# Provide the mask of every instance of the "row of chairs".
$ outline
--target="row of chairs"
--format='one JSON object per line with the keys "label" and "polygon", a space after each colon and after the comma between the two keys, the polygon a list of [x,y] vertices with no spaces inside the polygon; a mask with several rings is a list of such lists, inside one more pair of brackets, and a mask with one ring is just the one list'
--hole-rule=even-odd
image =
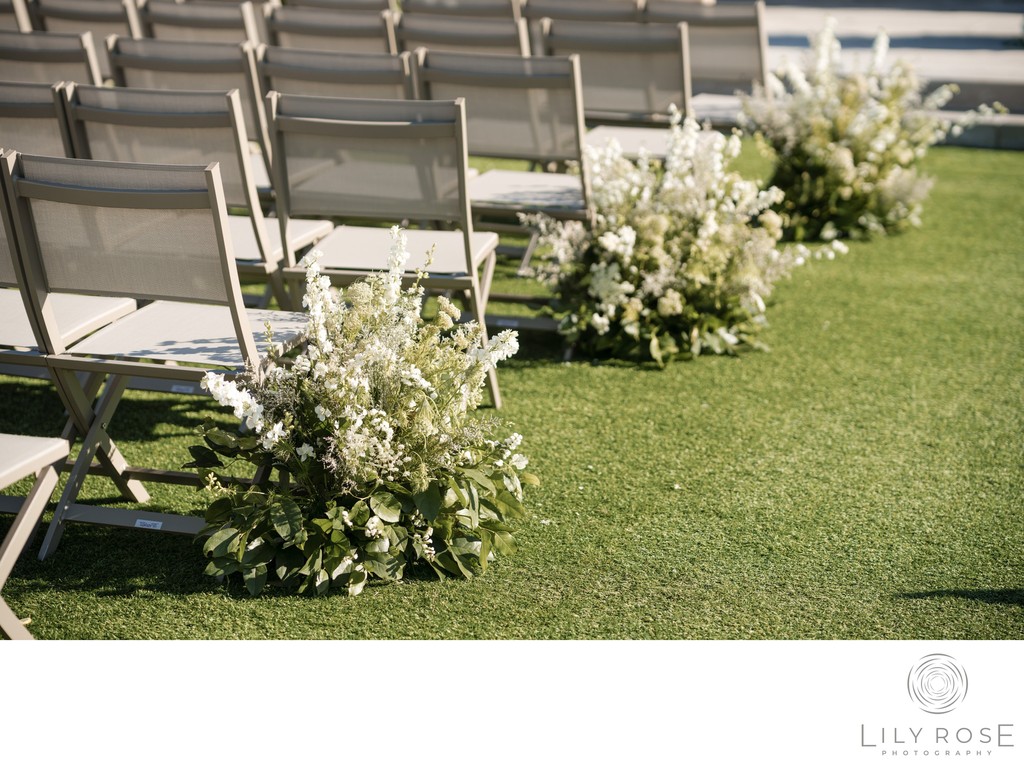
{"label": "row of chairs", "polygon": [[[194,475],[129,465],[109,436],[108,425],[132,376],[195,385],[209,368],[237,371],[266,351],[265,324],[273,325],[273,342],[286,348],[300,341],[306,318],[300,313],[244,308],[221,165],[163,165],[59,158],[8,151],[4,156],[4,229],[9,252],[0,276],[4,315],[0,332],[0,362],[46,366],[70,415],[64,437],[82,442],[40,551],[41,559],[53,552],[68,520],[195,534],[203,521],[195,517],[89,506],[76,502],[87,474],[94,471],[111,478],[125,499],[142,503],[149,498],[142,481],[195,482]],[[270,100],[276,143],[287,163],[287,185],[282,187],[288,210],[319,215],[341,207],[365,218],[410,213],[423,220],[455,221],[459,229],[409,231],[411,283],[432,247],[438,247],[426,288],[465,292],[471,315],[482,323],[498,235],[474,231],[466,198],[465,105],[463,100],[430,102],[326,99],[273,94]],[[365,273],[352,263],[377,271],[386,266],[389,230],[376,226],[338,225],[321,241],[323,273],[337,283],[348,283]],[[100,109],[93,99],[125,92],[83,86],[63,102],[73,111]],[[487,382],[495,407],[502,403],[493,370]],[[23,325],[31,339],[9,337],[15,325]],[[226,96],[238,120],[237,92]],[[348,172],[359,165],[371,172],[360,175]]]}
{"label": "row of chairs", "polygon": [[[548,16],[533,19],[533,44],[524,19],[405,12],[401,17],[390,13],[346,12],[325,8],[266,5],[263,32],[259,33],[251,4],[153,2],[149,3],[151,22],[136,18],[92,24],[93,35],[143,36],[186,42],[258,43],[261,37],[274,46],[354,53],[396,54],[426,47],[430,49],[530,55],[531,50],[550,56],[580,54],[587,88],[588,121],[622,120],[612,100],[631,94],[634,101],[648,104],[641,121],[664,122],[666,100],[717,123],[732,123],[737,103],[720,98],[763,82],[766,75],[766,44],[763,0],[747,5],[707,7],[665,0],[653,0],[640,10],[610,12],[617,4],[582,2],[578,6],[555,3]],[[0,56],[13,60],[26,55],[42,56],[45,50],[61,48],[62,55],[72,46],[89,47],[81,42],[12,41],[0,39]],[[107,49],[102,47],[86,58],[96,60],[84,82],[117,75]],[[81,3],[108,3],[122,0],[36,0],[74,5],[78,13],[67,25],[47,24],[47,30],[82,30]],[[469,13],[467,5],[437,5]]]}

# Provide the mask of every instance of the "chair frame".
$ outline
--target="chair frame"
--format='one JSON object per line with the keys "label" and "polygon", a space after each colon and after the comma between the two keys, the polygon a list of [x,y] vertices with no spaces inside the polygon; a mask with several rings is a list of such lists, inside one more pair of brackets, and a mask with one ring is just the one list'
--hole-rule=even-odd
{"label": "chair frame", "polygon": [[[240,28],[244,33],[244,38],[219,41],[195,40],[161,36],[157,31],[158,26],[198,29],[238,29],[231,21],[234,3],[181,3],[168,0],[147,0],[137,7],[130,4],[125,6],[132,26],[141,30],[143,38],[188,42],[221,42],[235,44],[249,43],[255,45],[261,41],[260,30],[256,20],[256,12],[250,0],[243,0],[237,4],[237,12],[241,21]],[[188,8],[198,9],[199,17],[187,18]],[[210,13],[209,18],[203,18],[204,13]]]}
{"label": "chair frame", "polygon": [[31,16],[25,0],[6,0],[10,5],[10,15],[14,17],[16,30],[7,30],[10,31],[29,32],[33,31],[33,26]]}
{"label": "chair frame", "polygon": [[[12,214],[26,292],[40,328],[48,365],[62,400],[83,435],[81,451],[75,461],[38,556],[43,560],[56,548],[68,521],[80,521],[112,526],[129,527],[194,535],[204,526],[201,517],[84,505],[75,502],[95,457],[110,445],[106,430],[131,376],[197,383],[206,374],[208,366],[162,365],[130,358],[97,356],[76,351],[77,344],[67,345],[60,336],[48,298],[62,289],[49,288],[35,235],[33,214],[27,200],[44,199],[74,205],[136,209],[170,209],[209,210],[219,253],[219,268],[225,291],[223,297],[182,295],[180,290],[169,293],[154,285],[138,289],[135,298],[217,305],[227,309],[243,364],[259,364],[259,354],[242,301],[227,221],[226,203],[217,163],[206,166],[173,166],[32,157],[37,162],[77,164],[90,171],[141,174],[191,171],[205,180],[205,189],[165,191],[150,189],[143,195],[130,187],[131,178],[101,187],[25,180],[20,172],[22,155],[9,151],[0,162],[4,193]],[[140,479],[199,486],[197,474],[126,466],[119,474],[137,483]],[[94,404],[78,376],[81,371],[106,378],[102,394]],[[300,316],[279,313],[280,318],[299,323]],[[119,321],[130,327],[139,311]],[[120,322],[114,322],[107,329],[117,329]]]}
{"label": "chair frame", "polygon": [[[466,52],[481,52],[481,49],[498,44],[505,45],[504,36],[510,29],[515,28],[517,54],[524,57],[529,57],[531,52],[528,28],[524,19],[508,20],[512,25],[509,30],[501,29],[488,30],[475,33],[459,31],[453,31],[450,25],[466,22],[482,25],[491,24],[502,24],[506,20],[493,18],[444,16],[431,14],[406,14],[400,15],[388,13],[393,28],[398,50],[412,52],[421,47],[432,48],[452,52],[457,52],[467,48]],[[435,23],[439,25],[437,29],[413,29],[415,43],[407,43],[408,21],[405,19],[413,19],[414,25],[420,19],[428,24]],[[503,49],[500,53],[508,53]],[[497,38],[502,38],[500,44]]]}
{"label": "chair frame", "polygon": [[[358,12],[332,13],[331,9],[318,6],[282,6],[268,3],[263,9],[266,44],[278,47],[306,47],[295,45],[284,45],[279,36],[281,32],[314,37],[333,37],[324,29],[330,29],[331,22],[336,23],[335,30],[348,31],[349,35],[334,35],[338,40],[363,38],[377,40],[382,44],[378,51],[352,50],[343,45],[329,50],[348,53],[375,52],[393,55],[399,53],[395,29],[395,15],[390,10],[371,15]],[[281,12],[292,18],[278,18]],[[358,27],[359,33],[353,34]]]}

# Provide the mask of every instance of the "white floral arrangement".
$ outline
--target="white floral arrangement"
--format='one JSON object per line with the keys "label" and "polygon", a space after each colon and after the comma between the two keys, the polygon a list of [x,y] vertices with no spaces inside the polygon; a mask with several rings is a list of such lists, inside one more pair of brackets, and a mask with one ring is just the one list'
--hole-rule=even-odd
{"label": "white floral arrangement", "polygon": [[[520,450],[521,436],[495,437],[502,423],[476,413],[487,373],[518,350],[517,334],[506,330],[486,344],[476,323],[456,324],[461,312],[442,296],[436,319],[422,319],[424,290],[418,283],[403,290],[402,279],[408,257],[405,234],[395,227],[388,270],[335,292],[320,271],[317,252],[306,257],[307,346],[294,358],[271,357],[232,381],[210,372],[203,385],[242,422],[236,433],[207,422],[201,429],[205,444],[192,447],[193,461],[212,496],[206,515],[204,552],[209,561],[206,573],[220,577],[240,573],[250,592],[259,593],[272,573],[281,581],[298,583],[299,592],[324,593],[333,588],[357,595],[371,577],[399,581],[409,565],[423,561],[439,575],[469,577],[485,568],[495,553],[512,553],[516,547],[507,521],[523,514],[523,483],[536,483]],[[227,478],[224,470],[235,461],[256,466],[256,480],[247,484]]]}
{"label": "white floral arrangement", "polygon": [[591,229],[578,222],[560,222],[542,215],[527,219],[540,230],[540,246],[534,268],[535,276],[554,290],[561,331],[575,348],[593,355],[652,361],[662,366],[673,358],[696,356],[702,353],[733,353],[743,346],[764,347],[754,336],[765,323],[766,302],[776,282],[811,254],[805,246],[781,251],[782,220],[771,208],[782,201],[782,191],[745,180],[729,166],[741,150],[740,138],[704,129],[674,112],[666,160],[660,163],[643,156],[637,162],[627,158],[614,140],[603,148],[587,147],[584,159],[592,172],[595,221]]}
{"label": "white floral arrangement", "polygon": [[786,198],[776,209],[782,214],[787,237],[799,241],[871,236],[919,225],[922,206],[933,182],[917,169],[928,148],[972,123],[978,115],[994,111],[984,105],[955,123],[937,113],[954,95],[956,86],[944,85],[924,96],[921,83],[910,64],[900,61],[886,67],[890,39],[881,31],[875,39],[872,60],[866,72],[843,72],[840,61],[841,46],[835,35],[835,20],[831,18],[812,42],[812,60],[806,72],[792,62],[776,74],[769,74],[766,85],[743,97],[743,126],[754,132],[766,154],[776,162],[770,184],[782,189]]}

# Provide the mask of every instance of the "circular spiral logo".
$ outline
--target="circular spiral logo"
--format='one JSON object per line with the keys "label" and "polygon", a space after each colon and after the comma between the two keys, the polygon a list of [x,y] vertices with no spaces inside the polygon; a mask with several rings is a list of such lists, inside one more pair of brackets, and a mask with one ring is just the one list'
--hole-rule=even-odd
{"label": "circular spiral logo", "polygon": [[942,654],[931,654],[922,658],[912,667],[908,676],[908,691],[911,698],[925,713],[940,714],[950,712],[962,702],[966,695],[968,686],[967,676],[962,666],[952,657]]}

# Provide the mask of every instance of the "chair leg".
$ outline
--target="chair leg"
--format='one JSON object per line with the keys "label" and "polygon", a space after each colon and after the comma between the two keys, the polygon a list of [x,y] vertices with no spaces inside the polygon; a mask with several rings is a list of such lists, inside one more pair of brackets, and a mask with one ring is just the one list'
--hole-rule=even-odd
{"label": "chair leg", "polygon": [[[100,383],[91,374],[84,388],[73,373],[53,371],[52,376],[58,391],[70,415],[69,425],[73,425],[73,430],[69,433],[66,427],[64,436],[85,435],[95,422],[93,403]],[[97,458],[123,497],[131,502],[142,503],[149,501],[149,495],[142,483],[137,480],[129,479],[125,474],[128,468],[128,463],[110,438],[106,433],[104,427]],[[120,400],[126,381],[123,381],[116,401]],[[108,398],[111,386],[110,381],[103,396]]]}
{"label": "chair leg", "polygon": [[[67,483],[55,509],[53,518],[49,526],[38,556],[40,560],[45,560],[57,547],[63,534],[65,523],[65,516],[81,490],[94,457],[102,457],[104,448],[112,447],[104,427],[109,421],[121,399],[128,380],[126,376],[116,375],[109,378],[107,386],[94,411],[89,429],[83,438],[80,452],[68,476]],[[110,477],[117,483],[117,472]],[[140,482],[133,482],[141,487]],[[148,495],[143,488],[146,499]]]}
{"label": "chair leg", "polygon": [[[488,338],[485,316],[486,305],[483,299],[483,292],[478,278],[474,275],[472,279],[472,286],[470,292],[470,299],[474,316],[481,330],[481,343],[487,344]],[[487,384],[493,406],[498,410],[503,406],[497,378],[497,371],[492,367],[487,374]],[[493,261],[493,255],[489,258]],[[493,271],[493,262],[491,268]]]}
{"label": "chair leg", "polygon": [[[18,558],[26,546],[34,530],[57,483],[59,474],[53,465],[45,467],[38,472],[36,481],[24,503],[0,548],[0,590],[6,582]],[[11,639],[32,639],[31,635],[7,604],[0,597],[0,632]]]}

